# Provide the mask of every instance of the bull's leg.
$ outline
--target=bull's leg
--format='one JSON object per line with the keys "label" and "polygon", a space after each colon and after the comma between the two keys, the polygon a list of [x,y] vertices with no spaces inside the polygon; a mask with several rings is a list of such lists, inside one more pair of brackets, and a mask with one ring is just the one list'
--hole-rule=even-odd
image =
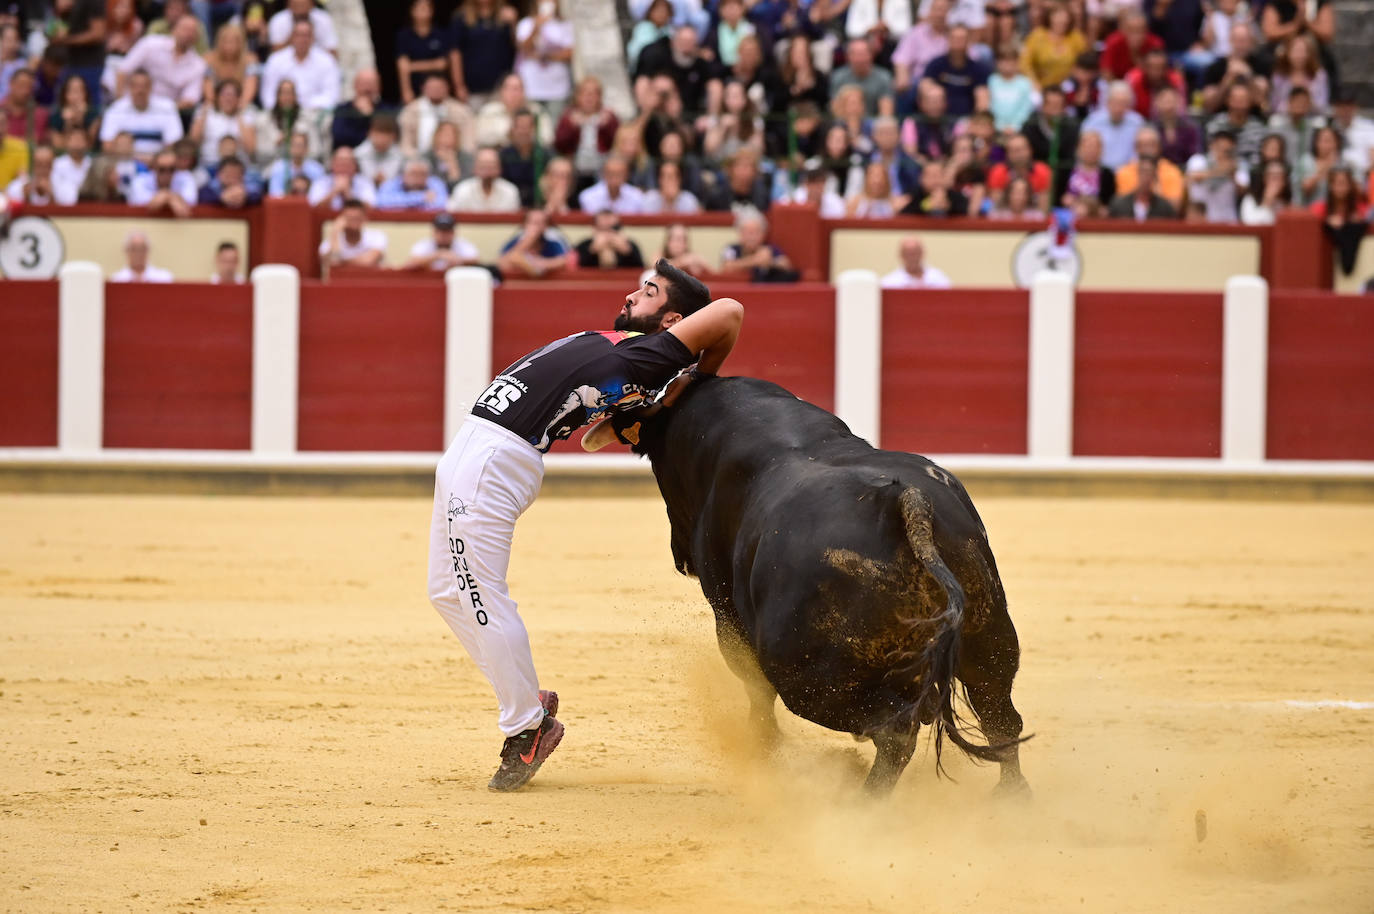
{"label": "bull's leg", "polygon": [[1021,735],[1023,723],[1011,700],[1010,681],[966,685],[970,704],[977,716],[985,738],[989,744],[1007,744],[1000,757],[1000,779],[997,788],[998,793],[1016,794],[1029,792],[1029,786],[1021,771],[1019,761],[1019,745],[1015,742]]}
{"label": "bull's leg", "polygon": [[913,722],[908,729],[897,728],[873,733],[872,738],[877,749],[874,764],[865,782],[865,789],[876,797],[888,794],[894,787],[910,760],[916,747],[919,723]]}
{"label": "bull's leg", "polygon": [[1022,734],[1023,722],[1011,699],[1012,686],[1019,664],[1019,644],[1015,630],[1004,604],[992,608],[985,626],[979,631],[965,636],[958,674],[967,691],[969,702],[988,743],[1007,745],[1000,760],[1000,780],[996,791],[1006,794],[1029,793],[1029,786],[1021,771],[1019,760],[1019,745],[1015,742]]}
{"label": "bull's leg", "polygon": [[750,701],[750,721],[764,746],[772,747],[782,738],[775,716],[776,691],[763,673],[753,653],[740,634],[731,627],[718,620],[717,625],[718,643],[727,665],[743,684]]}

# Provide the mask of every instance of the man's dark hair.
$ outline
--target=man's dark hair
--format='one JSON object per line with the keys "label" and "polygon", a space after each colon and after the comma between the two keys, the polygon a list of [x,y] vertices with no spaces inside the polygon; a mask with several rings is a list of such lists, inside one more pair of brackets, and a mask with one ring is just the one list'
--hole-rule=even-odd
{"label": "man's dark hair", "polygon": [[660,258],[655,265],[655,272],[669,281],[667,292],[668,308],[685,316],[689,316],[709,304],[711,297],[708,287],[701,281],[675,266],[665,259]]}
{"label": "man's dark hair", "polygon": [[363,202],[355,198],[347,198],[342,204],[342,209],[352,209],[365,210],[366,208]]}
{"label": "man's dark hair", "polygon": [[237,245],[231,241],[222,241],[218,246],[215,253],[220,253],[229,250],[237,251],[238,249]]}

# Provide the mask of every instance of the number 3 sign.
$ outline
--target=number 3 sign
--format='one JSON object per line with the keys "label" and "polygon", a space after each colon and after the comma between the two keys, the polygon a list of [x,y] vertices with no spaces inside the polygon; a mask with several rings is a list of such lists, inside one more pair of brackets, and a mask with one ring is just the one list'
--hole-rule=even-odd
{"label": "number 3 sign", "polygon": [[11,220],[4,238],[0,243],[0,274],[12,279],[49,279],[55,277],[65,258],[65,245],[61,234],[53,223],[46,218],[37,216],[21,216]]}

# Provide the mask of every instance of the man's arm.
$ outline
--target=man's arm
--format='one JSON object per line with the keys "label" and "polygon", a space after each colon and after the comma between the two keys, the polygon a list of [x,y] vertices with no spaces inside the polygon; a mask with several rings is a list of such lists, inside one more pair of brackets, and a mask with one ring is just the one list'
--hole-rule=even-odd
{"label": "man's arm", "polygon": [[673,324],[667,331],[678,338],[691,352],[700,354],[697,364],[698,372],[715,375],[735,345],[741,328],[744,314],[743,306],[737,300],[721,297],[699,311]]}

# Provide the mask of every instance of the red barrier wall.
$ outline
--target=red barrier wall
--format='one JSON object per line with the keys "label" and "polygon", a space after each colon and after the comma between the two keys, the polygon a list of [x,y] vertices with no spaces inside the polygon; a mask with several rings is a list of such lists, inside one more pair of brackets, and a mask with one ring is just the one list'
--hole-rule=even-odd
{"label": "red barrier wall", "polygon": [[408,285],[401,289],[381,281],[333,285],[316,282],[301,283],[298,447],[302,450],[347,451],[437,451],[443,448],[445,302],[443,286]]}
{"label": "red barrier wall", "polygon": [[1097,456],[1214,457],[1220,456],[1222,341],[1222,297],[1214,294],[1081,292],[1077,294],[1074,373],[1074,454]]}
{"label": "red barrier wall", "polygon": [[1274,291],[1270,299],[1267,434],[1267,457],[1274,459],[1374,459],[1374,297]]}
{"label": "red barrier wall", "polygon": [[[800,397],[830,410],[834,405],[834,291],[829,285],[807,284],[780,286],[716,283],[711,286],[712,296],[738,298],[745,306],[744,330],[722,373],[760,377],[776,382]],[[583,283],[559,287],[530,282],[510,282],[495,290],[492,357],[493,371],[498,372],[521,356],[559,337],[583,330],[610,328],[632,285]],[[554,452],[580,451],[577,434],[570,441],[554,445]]]}
{"label": "red barrier wall", "polygon": [[247,285],[178,284],[174,285],[106,283],[103,445],[114,448],[248,449],[251,442],[252,288]]}
{"label": "red barrier wall", "polygon": [[24,446],[45,447],[57,445],[58,397],[58,283],[54,281],[32,281],[0,280],[0,387],[6,394],[0,398],[0,446]]}
{"label": "red barrier wall", "polygon": [[959,290],[887,290],[883,292],[881,427],[882,447],[921,453],[1027,453],[1028,293],[1018,290]]}

